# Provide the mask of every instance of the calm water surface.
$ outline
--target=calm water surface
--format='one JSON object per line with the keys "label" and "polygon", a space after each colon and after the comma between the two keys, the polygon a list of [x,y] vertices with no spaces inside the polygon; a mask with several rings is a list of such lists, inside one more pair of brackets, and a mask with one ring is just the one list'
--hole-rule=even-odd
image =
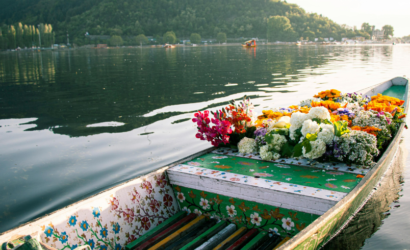
{"label": "calm water surface", "polygon": [[[236,46],[178,48],[170,50],[159,48],[128,49],[72,50],[2,53],[0,57],[0,233],[122,182],[146,173],[203,149],[211,145],[195,139],[196,128],[190,120],[196,110],[225,106],[229,100],[241,98],[245,94],[251,97],[258,111],[271,107],[288,106],[310,97],[321,90],[336,88],[342,91],[355,91],[397,76],[410,75],[410,45],[390,46],[260,46],[256,49],[244,49]],[[375,221],[364,220],[355,224],[358,228],[367,223],[366,232],[360,239],[354,229],[333,241],[334,249],[382,249],[394,245],[396,249],[404,249],[410,245],[410,240],[406,232],[410,225],[410,195],[401,190],[393,192],[399,203],[388,202],[387,207],[393,207],[388,217],[383,211],[363,210],[366,215],[379,214]],[[405,182],[402,188],[406,190],[410,189]]]}

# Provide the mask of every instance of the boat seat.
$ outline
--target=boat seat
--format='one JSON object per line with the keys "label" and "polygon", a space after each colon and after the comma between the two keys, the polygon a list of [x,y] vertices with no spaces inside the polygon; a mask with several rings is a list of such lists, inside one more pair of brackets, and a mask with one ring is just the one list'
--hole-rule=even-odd
{"label": "boat seat", "polygon": [[344,197],[360,182],[362,175],[358,175],[353,171],[348,170],[344,171],[335,170],[334,166],[322,168],[307,166],[293,162],[293,164],[263,161],[254,157],[236,155],[231,151],[223,153],[214,151],[170,168],[167,171],[170,182],[173,185],[204,191],[278,207],[319,215],[324,213]]}

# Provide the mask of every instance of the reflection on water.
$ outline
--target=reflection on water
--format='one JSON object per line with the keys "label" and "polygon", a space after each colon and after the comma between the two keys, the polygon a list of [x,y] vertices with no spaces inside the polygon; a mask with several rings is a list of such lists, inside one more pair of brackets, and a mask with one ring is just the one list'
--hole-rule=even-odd
{"label": "reflection on water", "polygon": [[190,121],[194,111],[220,107],[227,104],[229,100],[242,98],[244,94],[251,96],[258,111],[270,107],[286,106],[297,103],[324,89],[337,88],[343,91],[354,91],[406,73],[410,46],[259,46],[255,50],[232,46],[172,48],[167,50],[161,48],[65,50],[37,52],[0,53],[0,190],[0,232],[4,231],[122,182],[153,170],[208,147],[207,143],[195,139],[195,126]]}
{"label": "reflection on water", "polygon": [[[367,239],[378,230],[383,222],[381,221],[391,214],[388,211],[398,205],[399,193],[402,189],[403,171],[405,167],[407,155],[407,149],[403,141],[397,155],[400,159],[397,164],[392,165],[386,172],[384,177],[381,182],[376,191],[371,198],[355,217],[342,232],[324,247],[323,249],[335,250],[339,249],[348,250],[352,250],[361,249],[365,243],[366,238]],[[397,242],[387,241],[380,242],[378,246],[374,246],[368,249],[402,249],[397,246]],[[392,246],[396,244],[396,248]]]}

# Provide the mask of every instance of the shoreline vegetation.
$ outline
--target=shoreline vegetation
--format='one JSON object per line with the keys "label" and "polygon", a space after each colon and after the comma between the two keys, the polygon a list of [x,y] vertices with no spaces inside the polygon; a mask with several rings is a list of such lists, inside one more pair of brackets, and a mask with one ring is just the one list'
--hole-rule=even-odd
{"label": "shoreline vegetation", "polygon": [[[229,0],[221,2],[210,2],[203,0],[197,0],[189,2],[182,0],[166,0],[158,2],[143,0],[136,2],[105,0],[101,1],[91,0],[72,0],[69,4],[65,1],[57,0],[50,4],[45,0],[27,1],[17,0],[0,10],[0,49],[13,49],[27,47],[38,47],[38,44],[45,45],[41,40],[45,32],[35,30],[44,23],[47,27],[48,43],[80,46],[87,45],[108,44],[112,46],[156,45],[161,44],[192,43],[197,44],[206,42],[201,37],[205,38],[209,42],[244,42],[248,39],[256,38],[257,42],[270,41],[294,42],[299,41],[315,41],[319,42],[332,41],[356,40],[360,41],[389,39],[393,38],[394,30],[391,25],[385,25],[376,31],[374,24],[364,23],[359,27],[351,27],[344,24],[339,24],[317,13],[309,13],[295,4],[291,4],[280,0],[256,0],[251,2],[243,0]],[[401,38],[394,38],[397,43],[401,40],[410,41],[410,36]],[[31,42],[22,43],[24,36],[31,36]]]}
{"label": "shoreline vegetation", "polygon": [[[99,48],[98,45],[88,45],[68,47],[55,47],[57,48],[50,47],[46,47],[38,48],[40,47],[27,48],[17,49],[19,50],[12,49],[4,50],[0,50],[0,53],[14,52],[23,51],[57,51],[62,50],[85,49],[109,49],[132,48],[136,49],[141,48],[163,48],[165,47],[161,44],[157,45],[152,45],[114,46],[108,46]],[[380,46],[392,45],[392,41],[382,42],[378,41],[366,43],[367,42],[353,43],[342,43],[338,42],[334,43],[328,43],[324,44],[320,42],[314,42],[306,43],[299,45],[299,47],[310,46],[376,46]],[[236,46],[238,47],[242,45],[242,43],[212,43],[210,44],[193,44],[188,45],[180,44],[176,44],[172,45],[176,48],[181,47],[209,47]],[[276,42],[274,43],[259,43],[258,46],[298,46],[297,42]],[[243,48],[246,49],[257,49],[255,46],[250,48]]]}

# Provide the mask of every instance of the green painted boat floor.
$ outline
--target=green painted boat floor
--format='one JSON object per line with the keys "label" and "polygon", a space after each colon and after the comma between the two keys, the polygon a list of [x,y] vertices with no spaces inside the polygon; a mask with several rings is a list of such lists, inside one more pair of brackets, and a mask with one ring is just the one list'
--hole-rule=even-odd
{"label": "green painted boat floor", "polygon": [[185,163],[186,164],[192,166],[221,171],[253,177],[305,186],[322,189],[347,193],[355,187],[359,183],[361,179],[356,177],[356,174],[344,173],[339,171],[331,170],[318,169],[311,167],[307,167],[283,164],[251,159],[232,156],[228,156],[212,153],[208,153]]}
{"label": "green painted boat floor", "polygon": [[406,92],[406,86],[402,86],[394,85],[382,93],[384,95],[397,98],[401,100],[404,100],[405,90]]}

